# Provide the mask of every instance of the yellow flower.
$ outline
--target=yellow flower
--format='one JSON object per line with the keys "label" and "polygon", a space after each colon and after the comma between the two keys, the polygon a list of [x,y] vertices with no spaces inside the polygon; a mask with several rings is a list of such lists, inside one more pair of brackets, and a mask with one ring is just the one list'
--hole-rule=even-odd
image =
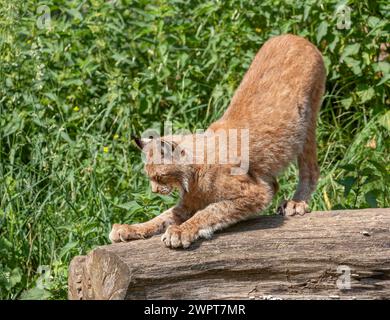
{"label": "yellow flower", "polygon": [[78,106],[76,106],[72,109],[76,112],[80,110]]}
{"label": "yellow flower", "polygon": [[118,133],[117,135],[116,133],[113,137],[114,140],[117,140],[119,137]]}
{"label": "yellow flower", "polygon": [[104,154],[105,153],[108,153],[109,151],[109,147],[105,146],[103,149]]}
{"label": "yellow flower", "polygon": [[377,146],[376,139],[374,136],[371,140],[370,139],[366,145],[366,147],[373,149],[376,149]]}
{"label": "yellow flower", "polygon": [[254,30],[258,33],[262,32],[261,31],[261,28],[257,28]]}

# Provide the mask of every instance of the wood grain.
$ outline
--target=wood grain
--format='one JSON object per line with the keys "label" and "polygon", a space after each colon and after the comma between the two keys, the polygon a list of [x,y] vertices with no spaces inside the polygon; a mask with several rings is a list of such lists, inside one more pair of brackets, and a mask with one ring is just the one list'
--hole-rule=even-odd
{"label": "wood grain", "polygon": [[[70,264],[69,277],[69,299],[355,299],[390,299],[390,209],[365,209],[327,212],[313,212],[302,217],[262,216],[239,224],[223,232],[215,234],[212,240],[198,241],[188,249],[173,250],[164,247],[159,236],[149,239],[98,247],[85,256],[75,257]],[[351,289],[338,289],[337,282],[342,274],[339,266],[350,268]]]}

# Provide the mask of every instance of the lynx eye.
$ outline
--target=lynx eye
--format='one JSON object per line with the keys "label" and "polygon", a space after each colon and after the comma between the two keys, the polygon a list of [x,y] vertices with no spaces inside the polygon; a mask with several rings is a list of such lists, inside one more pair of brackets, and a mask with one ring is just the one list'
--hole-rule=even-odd
{"label": "lynx eye", "polygon": [[159,176],[152,176],[151,175],[150,180],[157,182],[159,182],[160,178]]}
{"label": "lynx eye", "polygon": [[162,183],[164,179],[165,175],[160,175],[152,177],[152,180],[156,181],[158,183]]}

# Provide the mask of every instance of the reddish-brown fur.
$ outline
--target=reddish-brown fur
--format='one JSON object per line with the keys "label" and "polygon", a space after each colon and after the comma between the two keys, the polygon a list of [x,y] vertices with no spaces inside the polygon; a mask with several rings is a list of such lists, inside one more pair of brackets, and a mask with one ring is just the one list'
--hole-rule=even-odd
{"label": "reddish-brown fur", "polygon": [[[213,131],[232,129],[249,129],[249,170],[241,175],[231,175],[232,164],[155,164],[148,161],[145,166],[146,171],[151,180],[153,191],[166,194],[176,187],[181,191],[181,198],[178,204],[150,221],[141,224],[127,225],[114,224],[109,238],[114,242],[145,238],[165,231],[162,240],[167,247],[187,247],[199,237],[209,238],[214,231],[220,229],[247,218],[263,209],[269,204],[277,189],[276,176],[294,160],[298,158],[299,176],[299,184],[292,200],[284,202],[279,208],[279,213],[288,215],[303,214],[308,210],[307,203],[316,186],[319,174],[317,162],[315,133],[317,116],[324,91],[326,75],[322,56],[315,46],[303,38],[289,34],[272,38],[264,44],[255,57],[236,92],[225,114],[207,129]],[[154,152],[159,152],[156,142],[168,141],[168,137],[140,143],[149,160]],[[189,142],[196,135],[188,135],[180,138],[182,149],[188,151]],[[172,149],[178,142],[176,136],[170,137],[174,142]],[[214,152],[218,154],[218,146]]]}

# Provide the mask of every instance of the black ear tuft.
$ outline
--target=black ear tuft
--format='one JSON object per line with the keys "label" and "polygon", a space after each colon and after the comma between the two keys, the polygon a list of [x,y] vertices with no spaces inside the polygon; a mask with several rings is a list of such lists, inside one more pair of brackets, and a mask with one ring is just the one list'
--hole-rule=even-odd
{"label": "black ear tuft", "polygon": [[138,147],[138,148],[142,150],[143,148],[142,144],[141,139],[137,137],[132,135],[131,137],[134,142],[135,142]]}
{"label": "black ear tuft", "polygon": [[148,143],[153,139],[145,139],[136,137],[132,135],[131,137],[134,141],[140,150],[144,150],[143,149],[147,143]]}

